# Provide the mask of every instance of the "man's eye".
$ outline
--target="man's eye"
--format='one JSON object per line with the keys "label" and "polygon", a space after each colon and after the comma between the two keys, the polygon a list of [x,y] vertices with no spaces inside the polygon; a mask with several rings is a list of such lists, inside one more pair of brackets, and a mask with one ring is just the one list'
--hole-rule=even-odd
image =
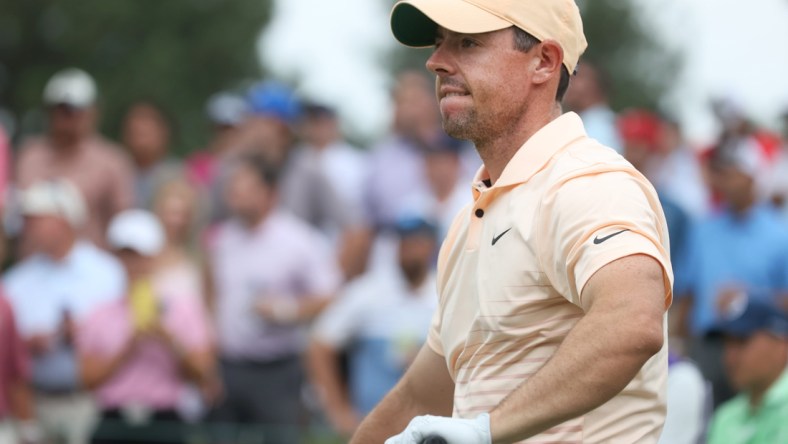
{"label": "man's eye", "polygon": [[461,46],[464,48],[469,48],[477,46],[477,43],[473,40],[469,38],[463,38],[461,42]]}

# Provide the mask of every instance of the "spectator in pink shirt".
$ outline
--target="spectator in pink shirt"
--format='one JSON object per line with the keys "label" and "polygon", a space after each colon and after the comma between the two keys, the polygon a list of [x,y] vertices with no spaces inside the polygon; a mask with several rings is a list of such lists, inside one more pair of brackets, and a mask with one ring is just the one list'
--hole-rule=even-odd
{"label": "spectator in pink shirt", "polygon": [[[91,440],[95,444],[140,443],[155,437],[157,443],[184,443],[177,410],[185,385],[191,381],[199,383],[209,378],[213,368],[212,347],[206,313],[197,299],[172,292],[161,292],[155,278],[156,258],[164,244],[164,231],[155,216],[143,210],[128,210],[116,216],[110,224],[107,237],[110,245],[117,253],[129,276],[130,287],[126,298],[108,304],[98,309],[80,326],[77,342],[82,378],[85,385],[95,390],[97,401],[102,412],[102,421]],[[160,423],[154,430],[153,421]]]}
{"label": "spectator in pink shirt", "polygon": [[[48,118],[47,133],[40,137],[32,137],[24,141],[19,148],[14,171],[16,185],[21,188],[29,188],[33,183],[55,178],[66,178],[81,191],[87,206],[87,219],[83,229],[84,233],[92,242],[101,247],[105,246],[106,226],[113,215],[133,205],[134,197],[132,168],[128,157],[119,146],[102,137],[97,130],[99,115],[97,103],[98,94],[95,82],[89,74],[76,68],[71,68],[56,73],[46,85],[43,96]],[[22,251],[27,252],[23,244]]]}

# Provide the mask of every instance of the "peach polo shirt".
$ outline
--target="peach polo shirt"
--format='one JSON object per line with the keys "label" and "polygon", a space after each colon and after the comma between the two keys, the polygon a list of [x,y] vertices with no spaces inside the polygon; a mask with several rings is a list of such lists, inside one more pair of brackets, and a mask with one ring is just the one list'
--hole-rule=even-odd
{"label": "peach polo shirt", "polygon": [[[630,255],[643,254],[655,258],[664,268],[666,310],[672,299],[672,274],[665,218],[653,186],[620,155],[587,136],[580,117],[568,112],[544,127],[522,146],[491,188],[482,181],[488,175],[482,167],[473,186],[474,202],[457,216],[442,247],[438,262],[438,289],[441,300],[428,337],[429,346],[444,357],[455,384],[454,416],[468,418],[493,409],[512,391],[540,369],[590,306],[581,297],[583,288],[593,274],[608,263]],[[566,422],[524,442],[531,443],[657,443],[664,422],[667,369],[667,346],[649,360],[626,388],[607,403],[581,417]]]}

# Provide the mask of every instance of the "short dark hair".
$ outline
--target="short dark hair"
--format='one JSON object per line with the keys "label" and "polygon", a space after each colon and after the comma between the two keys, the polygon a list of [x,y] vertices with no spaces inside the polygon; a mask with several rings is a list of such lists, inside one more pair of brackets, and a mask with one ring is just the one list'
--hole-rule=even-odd
{"label": "short dark hair", "polygon": [[[534,47],[540,43],[538,39],[529,33],[515,26],[513,26],[514,31],[515,49],[522,52],[529,52]],[[565,65],[562,65],[561,73],[556,94],[556,101],[561,102],[568,88],[570,80],[570,74]]]}
{"label": "short dark hair", "polygon": [[270,161],[263,155],[256,153],[249,153],[239,157],[236,165],[237,169],[242,167],[247,168],[255,174],[262,183],[271,188],[276,188],[279,180],[280,170]]}

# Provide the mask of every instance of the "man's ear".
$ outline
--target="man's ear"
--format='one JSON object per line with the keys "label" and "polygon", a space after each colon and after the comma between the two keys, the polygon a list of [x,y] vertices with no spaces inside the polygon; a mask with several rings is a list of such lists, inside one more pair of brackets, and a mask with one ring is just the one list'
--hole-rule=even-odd
{"label": "man's ear", "polygon": [[543,40],[535,49],[537,52],[535,59],[536,66],[532,77],[532,81],[537,84],[542,84],[548,82],[555,77],[557,82],[560,77],[563,64],[563,51],[560,45],[556,42],[552,40]]}

